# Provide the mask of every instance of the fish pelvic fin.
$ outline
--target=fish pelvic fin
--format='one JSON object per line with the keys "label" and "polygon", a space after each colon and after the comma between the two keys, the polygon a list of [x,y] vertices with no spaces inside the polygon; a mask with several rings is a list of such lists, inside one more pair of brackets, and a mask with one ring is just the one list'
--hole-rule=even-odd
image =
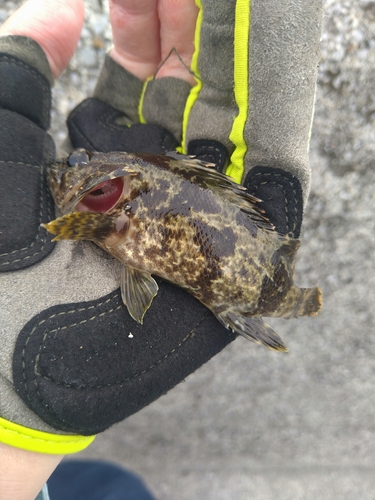
{"label": "fish pelvic fin", "polygon": [[85,212],[72,212],[45,224],[40,225],[55,236],[52,241],[67,240],[79,240],[102,241],[111,233],[115,226],[115,217],[101,213]]}
{"label": "fish pelvic fin", "polygon": [[235,314],[231,312],[227,312],[216,316],[219,320],[226,328],[231,329],[236,333],[241,335],[247,339],[258,344],[264,344],[267,348],[281,352],[287,352],[288,348],[284,344],[282,340],[274,330],[260,318],[250,318]]}
{"label": "fish pelvic fin", "polygon": [[136,269],[130,266],[123,265],[121,269],[121,291],[122,299],[133,319],[143,325],[143,317],[151,304],[158,291],[158,286],[156,282],[150,274]]}
{"label": "fish pelvic fin", "polygon": [[319,287],[307,288],[300,288],[294,285],[293,284],[289,291],[281,302],[278,307],[272,315],[276,317],[283,317],[288,319],[293,318],[297,318],[303,316],[314,316],[318,314],[322,307],[322,292]]}

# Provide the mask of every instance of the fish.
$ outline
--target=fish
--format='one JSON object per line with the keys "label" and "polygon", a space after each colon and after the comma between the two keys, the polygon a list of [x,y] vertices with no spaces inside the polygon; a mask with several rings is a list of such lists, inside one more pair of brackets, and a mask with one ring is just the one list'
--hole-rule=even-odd
{"label": "fish", "polygon": [[215,165],[192,157],[173,153],[161,155],[142,153],[113,152],[107,153],[91,152],[81,148],[73,151],[68,158],[58,160],[47,167],[48,184],[56,204],[63,215],[42,226],[55,236],[53,241],[64,240],[90,240],[121,262],[121,295],[131,317],[140,324],[158,291],[155,275],[181,287],[197,299],[213,313],[222,325],[252,341],[277,351],[288,351],[280,336],[264,321],[263,317],[293,318],[316,315],[322,307],[322,294],[320,288],[299,288],[293,282],[296,254],[300,244],[298,240],[278,233],[259,207],[260,200],[250,195],[246,189],[215,169]]}

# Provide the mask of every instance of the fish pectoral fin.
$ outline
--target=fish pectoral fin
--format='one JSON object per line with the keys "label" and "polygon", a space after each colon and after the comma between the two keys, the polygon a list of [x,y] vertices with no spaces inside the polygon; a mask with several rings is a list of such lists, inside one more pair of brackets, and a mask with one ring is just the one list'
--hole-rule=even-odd
{"label": "fish pectoral fin", "polygon": [[67,240],[80,240],[101,241],[105,239],[115,227],[115,217],[101,213],[85,212],[72,212],[56,219],[46,224],[41,224],[42,227],[52,234],[56,235],[52,241]]}
{"label": "fish pectoral fin", "polygon": [[219,320],[226,328],[230,328],[235,332],[241,335],[247,339],[258,344],[262,344],[270,349],[287,353],[288,349],[284,344],[282,340],[274,330],[260,318],[252,318],[241,316],[228,312],[216,316]]}
{"label": "fish pectoral fin", "polygon": [[121,269],[121,291],[122,299],[127,308],[129,313],[135,321],[142,324],[144,315],[151,304],[158,291],[158,286],[156,282],[153,278],[150,273],[144,272],[129,266],[123,265]]}

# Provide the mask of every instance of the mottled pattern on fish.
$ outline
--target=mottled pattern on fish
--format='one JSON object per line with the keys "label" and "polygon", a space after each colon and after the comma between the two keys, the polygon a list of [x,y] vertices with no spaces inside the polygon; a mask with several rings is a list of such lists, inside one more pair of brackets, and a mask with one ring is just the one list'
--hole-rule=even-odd
{"label": "mottled pattern on fish", "polygon": [[[57,164],[49,170],[50,186],[57,204],[66,216],[45,226],[60,239],[90,239],[127,266],[122,282],[123,298],[132,316],[140,322],[158,288],[150,274],[157,275],[183,287],[210,309],[223,324],[251,339],[278,350],[286,350],[281,340],[260,318],[264,316],[293,317],[316,314],[321,306],[320,289],[300,289],[293,285],[294,260],[299,241],[278,235],[256,206],[257,201],[225,176],[216,172],[212,166],[187,157],[179,160],[163,155],[135,155],[124,153],[89,153],[79,149],[68,160]],[[102,213],[91,213],[89,201],[101,196],[98,185],[110,190],[111,180],[123,178],[120,196],[111,207],[103,206]]]}

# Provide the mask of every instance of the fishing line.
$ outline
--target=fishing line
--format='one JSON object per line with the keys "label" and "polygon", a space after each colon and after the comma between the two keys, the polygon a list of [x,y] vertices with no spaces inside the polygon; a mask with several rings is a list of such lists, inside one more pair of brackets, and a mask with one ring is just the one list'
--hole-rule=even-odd
{"label": "fishing line", "polygon": [[[208,85],[208,82],[206,82],[193,71],[186,63],[181,56],[178,51],[175,47],[173,47],[168,54],[164,59],[159,65],[156,70],[154,74],[153,79],[156,79],[156,77],[158,73],[172,55],[173,54],[175,54],[180,62],[189,73],[190,74],[196,79],[203,83],[203,84]],[[209,83],[210,86],[219,90],[227,90],[219,86],[213,84],[213,83]]]}

